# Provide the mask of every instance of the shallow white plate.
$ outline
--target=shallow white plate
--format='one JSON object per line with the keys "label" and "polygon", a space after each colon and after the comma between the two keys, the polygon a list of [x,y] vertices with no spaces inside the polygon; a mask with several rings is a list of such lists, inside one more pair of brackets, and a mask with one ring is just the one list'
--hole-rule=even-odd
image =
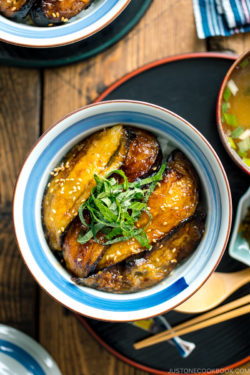
{"label": "shallow white plate", "polygon": [[58,367],[52,358],[44,348],[29,336],[15,329],[0,323],[0,375],[62,375]]}
{"label": "shallow white plate", "polygon": [[250,186],[245,193],[241,198],[238,205],[235,222],[234,225],[229,247],[229,255],[233,258],[246,264],[250,267],[250,248],[248,243],[246,239],[242,237],[239,231],[239,226],[242,221],[245,217],[247,213],[248,208],[250,205]]}

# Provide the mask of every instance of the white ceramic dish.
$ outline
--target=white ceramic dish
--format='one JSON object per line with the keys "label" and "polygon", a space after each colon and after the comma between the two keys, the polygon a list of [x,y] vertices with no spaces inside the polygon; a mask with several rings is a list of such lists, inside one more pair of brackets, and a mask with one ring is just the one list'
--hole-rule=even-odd
{"label": "white ceramic dish", "polygon": [[235,222],[233,228],[232,235],[229,246],[229,253],[231,257],[250,266],[250,248],[248,243],[246,239],[242,237],[239,231],[239,226],[242,221],[246,215],[248,207],[250,207],[250,186],[245,193],[241,198],[238,205],[236,215]]}
{"label": "white ceramic dish", "polygon": [[29,336],[15,329],[0,323],[0,375],[62,375],[57,365],[52,358],[44,348]]}
{"label": "white ceramic dish", "polygon": [[84,10],[65,24],[52,27],[38,27],[16,22],[6,18],[0,15],[0,40],[10,43],[30,47],[54,47],[74,43],[96,33],[112,22],[126,7],[129,4],[130,0],[95,0],[87,10]]}
{"label": "white ceramic dish", "polygon": [[[49,294],[69,308],[77,312],[94,318],[115,321],[128,321],[141,319],[160,314],[165,311],[172,309],[189,297],[203,284],[217,266],[226,246],[230,232],[232,212],[230,190],[226,175],[219,159],[212,147],[206,140],[194,127],[177,115],[163,108],[147,103],[132,101],[110,101],[91,105],[66,116],[43,135],[33,149],[26,160],[21,171],[17,182],[14,199],[14,224],[19,247],[26,263],[33,275],[39,283]],[[152,288],[135,293],[120,295],[102,292],[97,290],[78,286],[72,282],[69,274],[58,262],[49,248],[43,233],[41,213],[41,204],[45,188],[51,171],[71,147],[85,137],[101,128],[112,125],[117,123],[128,124],[146,129],[156,134],[159,140],[168,144],[169,149],[178,148],[184,151],[195,167],[201,179],[203,200],[207,210],[206,229],[202,241],[194,253],[187,261],[180,265],[162,282]]]}

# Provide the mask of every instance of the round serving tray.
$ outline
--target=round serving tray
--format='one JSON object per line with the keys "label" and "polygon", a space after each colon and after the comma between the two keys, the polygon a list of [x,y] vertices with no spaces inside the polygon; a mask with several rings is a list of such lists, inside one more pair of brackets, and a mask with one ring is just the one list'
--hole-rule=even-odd
{"label": "round serving tray", "polygon": [[[212,145],[218,154],[227,173],[232,193],[234,213],[241,195],[249,188],[250,180],[232,161],[224,149],[219,137],[216,124],[216,104],[220,86],[227,71],[234,61],[235,57],[223,54],[197,53],[169,58],[151,63],[127,75],[108,88],[97,100],[128,99],[147,101],[164,107],[179,114],[200,130]],[[78,315],[79,319],[93,336],[110,352],[126,362],[145,371],[160,375],[177,373],[182,374],[215,374],[238,366],[250,360],[249,352],[250,332],[248,328],[250,318],[246,315],[187,335],[183,338],[196,343],[196,348],[188,358],[181,358],[175,347],[166,342],[137,351],[133,349],[133,343],[147,336],[146,332],[134,326],[124,323],[111,323],[88,319]],[[219,272],[232,272],[242,269],[244,265],[229,257],[228,252],[226,251],[218,268]],[[173,326],[194,316],[172,311],[164,315]],[[226,302],[240,297],[250,292],[249,286],[245,286],[232,295]]]}
{"label": "round serving tray", "polygon": [[61,47],[51,48],[30,48],[22,47],[0,42],[0,65],[7,65],[32,68],[44,68],[67,65],[76,62],[84,60],[102,52],[123,38],[139,21],[143,16],[151,4],[153,0],[131,0],[131,1],[124,11],[108,26],[90,37],[82,41]]}

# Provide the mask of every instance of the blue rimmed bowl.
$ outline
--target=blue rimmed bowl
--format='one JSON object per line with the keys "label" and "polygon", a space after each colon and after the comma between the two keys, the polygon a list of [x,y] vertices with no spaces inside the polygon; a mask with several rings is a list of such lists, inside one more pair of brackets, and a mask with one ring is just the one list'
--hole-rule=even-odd
{"label": "blue rimmed bowl", "polygon": [[124,10],[131,0],[95,0],[88,9],[84,10],[70,20],[65,24],[52,27],[39,27],[22,23],[15,22],[0,15],[0,40],[13,44],[29,47],[56,47],[77,42],[90,36],[96,33],[105,27],[110,23]]}
{"label": "blue rimmed bowl", "polygon": [[[43,288],[52,296],[67,307],[79,313],[94,318],[115,321],[128,321],[141,319],[160,314],[174,308],[192,295],[207,279],[217,266],[222,256],[228,240],[231,226],[232,210],[230,189],[225,172],[219,159],[212,147],[202,135],[189,123],[177,115],[163,108],[147,103],[132,101],[111,101],[90,105],[68,115],[48,130],[39,140],[27,158],[19,175],[14,196],[14,222],[17,240],[23,257],[32,274]],[[41,205],[44,192],[50,172],[59,162],[69,149],[83,138],[100,129],[118,123],[128,124],[146,129],[154,133],[158,138],[168,149],[179,148],[184,152],[194,165],[200,177],[202,188],[203,204],[207,209],[206,229],[202,241],[192,255],[175,269],[164,281],[153,287],[136,293],[119,295],[78,286],[72,282],[69,274],[54,257],[45,239],[42,226]]]}

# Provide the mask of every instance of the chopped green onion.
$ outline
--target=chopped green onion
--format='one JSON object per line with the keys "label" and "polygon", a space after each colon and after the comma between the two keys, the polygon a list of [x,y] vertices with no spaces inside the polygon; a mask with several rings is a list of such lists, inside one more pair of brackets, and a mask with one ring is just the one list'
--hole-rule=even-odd
{"label": "chopped green onion", "polygon": [[229,137],[227,138],[229,143],[232,148],[236,150],[236,145],[234,141],[231,137]]}
{"label": "chopped green onion", "polygon": [[239,137],[244,131],[244,129],[240,126],[238,127],[231,133],[231,137],[235,139]]}
{"label": "chopped green onion", "polygon": [[222,102],[222,113],[225,113],[228,109],[228,103],[226,102]]}
{"label": "chopped green onion", "polygon": [[246,165],[250,167],[250,158],[245,158],[244,156],[243,161]]}
{"label": "chopped green onion", "polygon": [[240,66],[244,69],[248,64],[249,63],[248,58],[244,59],[240,64]]}
{"label": "chopped green onion", "polygon": [[224,113],[225,120],[228,125],[233,125],[231,126],[237,127],[238,125],[238,123],[235,115],[233,114],[228,113]]}
{"label": "chopped green onion", "polygon": [[238,155],[242,158],[246,158],[247,156],[247,152],[241,152],[239,149],[238,151]]}
{"label": "chopped green onion", "polygon": [[226,102],[228,101],[231,95],[231,92],[229,88],[227,87],[226,87],[223,94],[223,97]]}

